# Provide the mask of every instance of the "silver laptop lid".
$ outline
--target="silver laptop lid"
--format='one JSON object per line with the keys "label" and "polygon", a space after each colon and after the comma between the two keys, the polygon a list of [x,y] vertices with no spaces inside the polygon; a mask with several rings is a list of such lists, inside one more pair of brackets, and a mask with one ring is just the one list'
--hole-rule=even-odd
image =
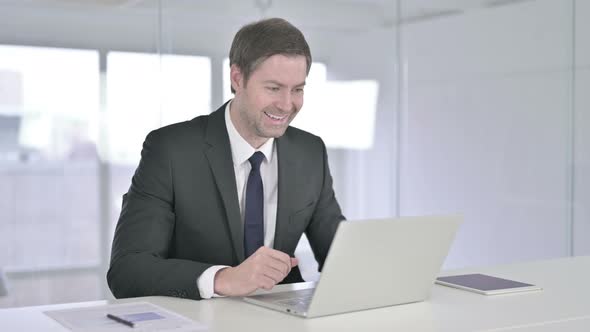
{"label": "silver laptop lid", "polygon": [[462,216],[421,216],[389,219],[341,222],[337,231],[325,263],[320,280],[307,313],[307,317],[313,317],[420,301],[428,298],[432,287],[453,241],[456,231],[462,220]]}

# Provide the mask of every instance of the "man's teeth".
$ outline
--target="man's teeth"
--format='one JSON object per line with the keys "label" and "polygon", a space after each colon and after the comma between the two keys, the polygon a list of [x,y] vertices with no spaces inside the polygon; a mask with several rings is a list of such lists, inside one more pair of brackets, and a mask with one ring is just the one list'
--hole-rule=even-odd
{"label": "man's teeth", "polygon": [[285,116],[277,116],[270,114],[266,112],[265,113],[266,115],[275,120],[281,120],[285,118]]}

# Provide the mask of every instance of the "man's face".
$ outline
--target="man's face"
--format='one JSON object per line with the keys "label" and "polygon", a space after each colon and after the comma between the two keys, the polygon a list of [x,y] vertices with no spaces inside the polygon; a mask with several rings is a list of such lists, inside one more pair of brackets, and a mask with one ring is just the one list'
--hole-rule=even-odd
{"label": "man's face", "polygon": [[246,83],[240,69],[236,66],[231,67],[231,80],[236,91],[230,114],[235,127],[243,138],[254,147],[257,148],[272,137],[276,138],[282,136],[289,125],[303,105],[303,90],[307,73],[307,65],[305,56],[295,56],[273,55],[258,65]]}

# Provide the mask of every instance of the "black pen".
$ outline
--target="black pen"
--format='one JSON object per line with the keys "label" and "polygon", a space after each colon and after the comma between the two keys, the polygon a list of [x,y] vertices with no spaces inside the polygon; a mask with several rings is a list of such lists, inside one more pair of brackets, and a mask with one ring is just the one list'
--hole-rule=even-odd
{"label": "black pen", "polygon": [[112,314],[106,314],[107,318],[111,319],[117,322],[133,328],[135,324],[133,322],[120,317]]}

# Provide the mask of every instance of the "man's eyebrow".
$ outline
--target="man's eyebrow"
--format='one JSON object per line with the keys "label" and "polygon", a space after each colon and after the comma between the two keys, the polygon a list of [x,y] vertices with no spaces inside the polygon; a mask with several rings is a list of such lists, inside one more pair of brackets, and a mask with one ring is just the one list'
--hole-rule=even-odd
{"label": "man's eyebrow", "polygon": [[[262,82],[267,84],[270,83],[270,84],[274,84],[280,87],[284,87],[285,85],[277,81],[273,80],[267,80]],[[306,83],[305,81],[296,85],[294,86],[297,87],[302,87],[306,85]]]}

